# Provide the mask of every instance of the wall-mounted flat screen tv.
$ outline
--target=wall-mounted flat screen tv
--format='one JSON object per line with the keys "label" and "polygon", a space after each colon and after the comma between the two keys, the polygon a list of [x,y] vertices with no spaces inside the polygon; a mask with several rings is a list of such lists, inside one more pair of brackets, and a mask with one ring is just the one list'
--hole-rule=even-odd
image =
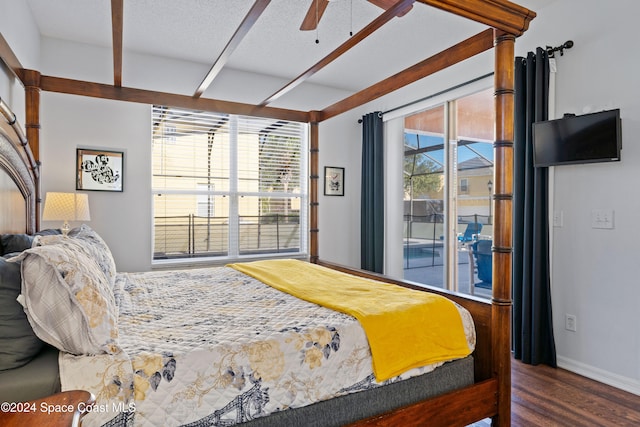
{"label": "wall-mounted flat screen tv", "polygon": [[621,131],[620,110],[616,109],[582,115],[568,115],[560,119],[539,122],[533,123],[534,166],[541,167],[570,164],[619,161],[621,153]]}

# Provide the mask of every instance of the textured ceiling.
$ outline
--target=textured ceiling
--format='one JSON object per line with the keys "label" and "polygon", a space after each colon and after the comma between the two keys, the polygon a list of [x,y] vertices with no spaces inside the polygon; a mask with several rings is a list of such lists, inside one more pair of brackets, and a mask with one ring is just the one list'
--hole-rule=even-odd
{"label": "textured ceiling", "polygon": [[[349,39],[349,31],[357,32],[384,11],[365,0],[332,0],[327,8],[316,31],[300,31],[299,27],[312,0],[272,0],[266,10],[230,58],[226,68],[255,72],[292,80]],[[254,0],[124,0],[123,48],[125,52],[142,53],[211,65],[219,55],[253,4]],[[484,29],[482,25],[440,11],[417,2],[410,12],[401,18],[395,18],[337,60],[311,78],[309,82],[351,91],[360,90]],[[111,48],[111,2],[107,0],[27,0],[42,36]],[[126,82],[126,63],[122,73]]]}

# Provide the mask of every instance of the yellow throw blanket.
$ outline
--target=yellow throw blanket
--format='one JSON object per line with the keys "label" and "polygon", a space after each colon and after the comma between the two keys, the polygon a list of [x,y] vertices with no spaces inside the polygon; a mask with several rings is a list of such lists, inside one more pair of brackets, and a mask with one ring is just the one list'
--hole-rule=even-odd
{"label": "yellow throw blanket", "polygon": [[268,260],[254,262],[230,264],[228,266],[255,278],[266,284],[304,300],[318,304],[355,317],[361,324],[367,336],[371,350],[374,373],[378,381],[383,381],[416,367],[467,356],[470,352],[459,313],[453,302],[439,295],[358,277],[306,262],[295,260]]}

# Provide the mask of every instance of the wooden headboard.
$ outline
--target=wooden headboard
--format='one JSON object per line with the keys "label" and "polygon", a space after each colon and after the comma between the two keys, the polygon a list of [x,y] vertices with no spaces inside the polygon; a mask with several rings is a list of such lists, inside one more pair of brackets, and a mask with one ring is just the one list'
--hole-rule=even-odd
{"label": "wooden headboard", "polygon": [[31,166],[31,161],[28,151],[28,145],[24,145],[20,138],[11,126],[0,117],[0,233],[25,233],[32,234],[36,231],[36,209],[38,182],[37,167]]}

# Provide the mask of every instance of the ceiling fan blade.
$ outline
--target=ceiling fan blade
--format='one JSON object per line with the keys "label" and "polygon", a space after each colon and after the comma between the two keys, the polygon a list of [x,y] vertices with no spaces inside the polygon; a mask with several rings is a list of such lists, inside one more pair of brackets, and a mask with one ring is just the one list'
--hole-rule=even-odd
{"label": "ceiling fan blade", "polygon": [[325,10],[329,3],[329,0],[312,0],[311,4],[300,28],[301,31],[315,30]]}
{"label": "ceiling fan blade", "polygon": [[[399,0],[367,0],[371,3],[385,10],[386,10],[393,6]],[[406,11],[396,16],[400,17],[403,16],[411,10],[413,6],[411,6]]]}

